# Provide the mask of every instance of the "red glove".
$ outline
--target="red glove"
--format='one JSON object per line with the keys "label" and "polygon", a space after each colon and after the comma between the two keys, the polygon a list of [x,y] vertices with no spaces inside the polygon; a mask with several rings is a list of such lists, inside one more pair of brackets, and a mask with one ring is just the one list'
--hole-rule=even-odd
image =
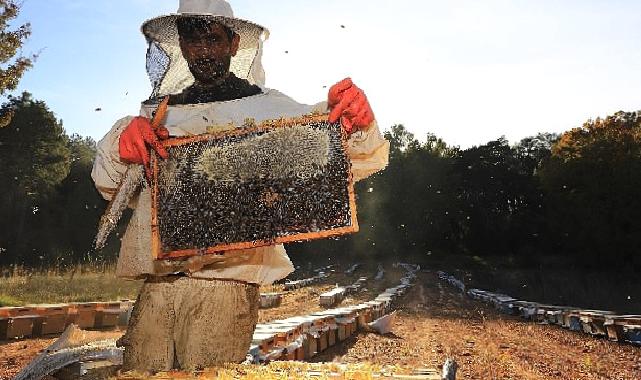
{"label": "red glove", "polygon": [[119,143],[119,152],[121,160],[126,162],[144,165],[146,175],[148,180],[151,179],[150,156],[149,146],[153,149],[164,159],[168,158],[168,153],[160,141],[169,138],[169,131],[164,127],[160,126],[154,131],[150,120],[144,117],[135,117],[125,129],[120,136]]}
{"label": "red glove", "polygon": [[364,92],[354,84],[350,78],[346,78],[330,88],[328,98],[328,103],[331,110],[329,117],[329,122],[333,123],[340,119],[342,125],[346,132],[350,134],[358,130],[366,130],[374,120],[373,112]]}

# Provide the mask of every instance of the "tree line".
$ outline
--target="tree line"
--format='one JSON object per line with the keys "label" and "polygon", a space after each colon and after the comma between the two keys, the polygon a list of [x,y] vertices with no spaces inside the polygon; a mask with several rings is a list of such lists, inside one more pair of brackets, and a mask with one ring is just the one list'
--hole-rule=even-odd
{"label": "tree line", "polygon": [[638,195],[641,178],[641,112],[618,112],[611,116],[586,121],[583,125],[561,134],[542,133],[526,138],[512,145],[503,137],[464,150],[451,145],[430,133],[422,143],[402,125],[394,125],[385,135],[391,143],[390,164],[386,170],[358,184],[358,212],[361,230],[359,234],[329,242],[317,242],[295,245],[295,251],[309,255],[330,255],[337,252],[354,260],[381,260],[400,259],[421,261],[432,256],[455,254],[478,258],[490,257],[524,267],[547,264],[604,270],[641,269],[641,224],[637,222],[641,214],[641,199]]}
{"label": "tree line", "polygon": [[[641,182],[641,112],[619,112],[603,119],[589,120],[582,126],[560,135],[545,133],[526,138],[511,146],[504,137],[465,150],[451,145],[431,134],[422,142],[401,125],[394,125],[385,135],[391,144],[390,163],[387,170],[356,184],[360,233],[346,237],[291,245],[293,253],[357,259],[419,260],[434,254],[452,253],[481,257],[488,256],[515,259],[527,265],[536,263],[541,257],[559,257],[580,266],[593,267],[640,266],[641,226],[637,221],[641,206],[637,193]],[[62,124],[44,102],[34,99],[29,92],[9,99],[0,108],[0,117],[11,115],[9,122],[0,132],[0,265],[18,264],[33,267],[64,266],[87,261],[113,261],[117,256],[119,241],[115,235],[105,250],[95,253],[91,248],[97,225],[107,204],[96,191],[90,176],[97,145],[91,138],[66,134]]]}

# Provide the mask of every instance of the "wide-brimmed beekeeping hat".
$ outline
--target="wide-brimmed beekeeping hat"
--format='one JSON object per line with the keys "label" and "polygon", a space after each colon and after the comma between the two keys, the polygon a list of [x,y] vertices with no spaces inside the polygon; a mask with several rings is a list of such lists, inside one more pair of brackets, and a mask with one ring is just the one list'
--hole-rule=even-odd
{"label": "wide-brimmed beekeeping hat", "polygon": [[153,88],[152,98],[161,96],[178,93],[193,83],[194,79],[182,54],[179,44],[179,39],[176,21],[182,18],[205,19],[220,23],[239,35],[240,39],[238,52],[231,60],[230,69],[237,77],[249,80],[251,84],[264,85],[264,73],[261,62],[262,44],[268,37],[268,30],[264,27],[252,22],[234,17],[233,11],[229,3],[224,0],[180,0],[177,13],[154,18],[144,22],[141,29],[149,44],[147,55],[147,69]]}

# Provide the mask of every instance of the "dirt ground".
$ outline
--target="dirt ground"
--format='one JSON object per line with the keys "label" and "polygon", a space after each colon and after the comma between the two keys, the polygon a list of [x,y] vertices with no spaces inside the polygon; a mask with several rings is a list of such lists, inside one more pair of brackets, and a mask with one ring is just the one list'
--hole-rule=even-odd
{"label": "dirt ground", "polygon": [[441,366],[448,357],[454,358],[460,366],[458,379],[526,379],[530,380],[555,379],[589,379],[626,380],[641,379],[641,348],[609,342],[604,339],[596,339],[583,334],[564,330],[558,327],[525,322],[517,318],[503,316],[477,302],[464,298],[447,285],[440,283],[434,273],[422,273],[417,284],[402,301],[394,324],[393,333],[387,336],[361,334],[316,357],[314,361],[361,362],[384,365],[392,364],[413,368]]}
{"label": "dirt ground", "polygon": [[[416,285],[398,304],[400,310],[394,323],[393,333],[386,336],[359,334],[314,358],[315,362],[367,363],[382,365],[393,365],[409,368],[438,368],[449,357],[454,358],[460,366],[458,379],[609,379],[641,379],[641,348],[611,342],[564,330],[555,326],[540,325],[501,315],[479,303],[463,297],[448,286],[439,282],[434,272],[421,272]],[[372,273],[357,273],[353,278],[337,273],[324,283],[287,293],[280,308],[260,310],[260,320],[264,322],[296,315],[302,315],[321,309],[318,305],[318,294],[330,289],[337,282],[341,285],[349,284],[362,275],[372,277]],[[52,343],[55,339],[37,339],[0,343],[0,379],[10,379],[41,350]],[[399,272],[389,271],[384,282],[376,283],[370,280],[367,291],[350,297],[342,305],[360,302],[364,299],[373,299],[376,293],[398,281]]]}

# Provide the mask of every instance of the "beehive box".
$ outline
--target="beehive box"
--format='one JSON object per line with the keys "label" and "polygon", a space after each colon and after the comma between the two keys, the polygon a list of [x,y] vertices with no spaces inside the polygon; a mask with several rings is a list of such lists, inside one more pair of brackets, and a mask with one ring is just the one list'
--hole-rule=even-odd
{"label": "beehive box", "polygon": [[369,301],[365,303],[371,307],[371,320],[375,320],[383,316],[383,309],[384,303],[380,301]]}
{"label": "beehive box", "polygon": [[25,307],[8,307],[0,308],[0,317],[14,317],[28,315],[32,315],[37,314],[35,310],[32,307],[29,306]]}
{"label": "beehive box", "polygon": [[320,306],[329,307],[333,306],[343,300],[346,292],[346,288],[342,287],[338,287],[320,295],[319,300]]}
{"label": "beehive box", "polygon": [[319,336],[317,339],[317,344],[318,352],[322,352],[326,350],[328,348],[329,342],[329,330],[325,330],[320,332]]}
{"label": "beehive box", "polygon": [[582,331],[582,326],[580,318],[580,310],[568,310],[563,312],[563,327],[571,330],[572,331]]}
{"label": "beehive box", "polygon": [[305,353],[305,359],[307,359],[311,358],[317,354],[318,353],[317,338],[320,335],[316,333],[307,333],[305,337],[305,338],[303,346]]}
{"label": "beehive box", "polygon": [[354,192],[346,141],[347,137],[338,123],[330,124],[324,116],[265,122],[260,125],[212,135],[203,135],[171,139],[163,142],[171,157],[165,160],[153,159],[152,202],[152,251],[157,259],[171,259],[305,240],[319,239],[356,232],[358,228]]}
{"label": "beehive box", "polygon": [[71,303],[69,311],[70,316],[73,316],[74,322],[79,327],[82,329],[93,329],[96,325],[96,315],[98,310],[104,308],[105,303],[101,302],[86,302],[84,303]]}
{"label": "beehive box", "polygon": [[328,347],[332,347],[336,344],[337,340],[337,330],[338,326],[336,325],[332,326],[330,326],[330,328],[328,331]]}
{"label": "beehive box", "polygon": [[612,315],[615,313],[604,311],[580,311],[580,319],[582,324],[582,328],[585,333],[590,334],[596,336],[607,336],[607,328],[605,327],[606,315]]}
{"label": "beehive box", "polygon": [[263,354],[267,354],[273,350],[275,343],[275,334],[271,332],[254,332],[251,344],[253,345],[257,345]]}
{"label": "beehive box", "polygon": [[606,329],[608,338],[613,341],[617,341],[620,342],[625,340],[625,335],[624,326],[641,326],[641,315],[608,315],[605,317],[604,326]]}
{"label": "beehive box", "polygon": [[119,321],[123,312],[120,308],[106,308],[97,310],[95,316],[95,323],[94,327],[98,329],[107,329],[115,327],[119,325]]}
{"label": "beehive box", "polygon": [[636,345],[641,345],[641,325],[624,325],[624,329],[625,339],[629,342]]}
{"label": "beehive box", "polygon": [[40,335],[44,335],[61,334],[67,326],[67,316],[69,308],[69,305],[65,304],[56,304],[46,305],[31,305],[36,314],[42,317],[42,324],[39,331]]}
{"label": "beehive box", "polygon": [[41,328],[42,318],[37,315],[22,315],[16,316],[0,317],[0,340],[5,340],[23,337],[30,337],[39,334]]}

